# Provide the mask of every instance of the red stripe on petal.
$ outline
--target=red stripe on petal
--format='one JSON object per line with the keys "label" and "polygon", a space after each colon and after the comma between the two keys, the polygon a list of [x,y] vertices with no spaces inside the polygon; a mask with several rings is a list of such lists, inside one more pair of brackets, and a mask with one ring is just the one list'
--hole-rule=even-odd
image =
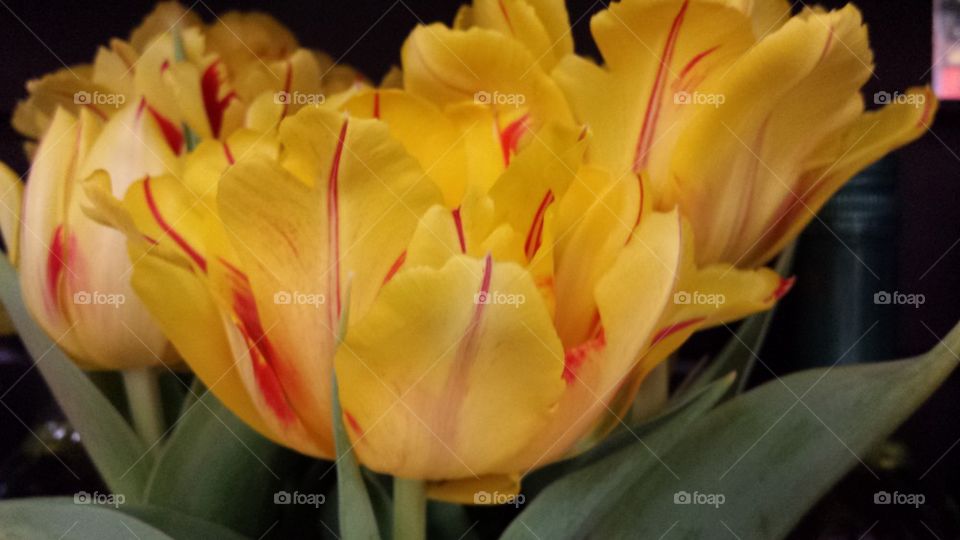
{"label": "red stripe on petal", "polygon": [[249,283],[243,274],[235,274],[236,279],[233,291],[233,310],[239,322],[238,328],[243,336],[251,359],[255,381],[267,406],[281,422],[289,423],[296,419],[296,415],[287,397],[276,371],[276,365],[278,361],[278,354],[263,329]]}
{"label": "red stripe on petal", "polygon": [[498,121],[497,126],[504,164],[505,167],[509,165],[512,154],[516,152],[520,140],[529,128],[528,123],[529,115],[525,114],[509,124],[504,129],[500,130]]}
{"label": "red stripe on petal", "polygon": [[166,141],[175,154],[179,155],[183,147],[184,137],[180,129],[170,120],[161,114],[151,106],[147,105],[146,107],[159,126]]}
{"label": "red stripe on petal", "polygon": [[795,276],[788,278],[781,278],[778,287],[773,292],[764,302],[774,302],[779,300],[785,296],[792,288],[796,281],[796,277]]}
{"label": "red stripe on petal", "polygon": [[668,337],[693,325],[703,322],[707,317],[698,317],[674,324],[670,326],[663,328],[656,333],[653,338],[651,343],[651,347],[656,345]]}
{"label": "red stripe on petal", "polygon": [[160,227],[194,262],[205,273],[207,269],[207,264],[206,259],[183,238],[163,217],[154,199],[150,185],[151,180],[148,176],[143,183],[144,194],[149,209],[154,219]]}
{"label": "red stripe on petal", "polygon": [[720,45],[718,45],[701,52],[694,56],[684,67],[677,78],[683,80],[687,74],[689,74],[698,63],[707,57],[718,49],[719,49]]}
{"label": "red stripe on petal", "polygon": [[568,385],[573,383],[578,379],[577,374],[582,366],[590,355],[602,350],[606,346],[604,329],[601,327],[597,331],[596,336],[581,344],[566,351],[564,358],[564,368],[562,374],[562,378]]}
{"label": "red stripe on petal", "polygon": [[389,269],[383,281],[384,285],[389,282],[400,269],[404,265],[407,254],[407,252],[405,249],[400,255],[394,262]]}
{"label": "red stripe on petal", "polygon": [[204,107],[212,133],[215,138],[219,138],[222,127],[224,112],[227,106],[232,99],[236,97],[235,92],[231,92],[220,99],[221,81],[218,68],[219,60],[210,64],[205,70],[201,78],[201,88]]}
{"label": "red stripe on petal", "polygon": [[673,55],[681,27],[689,4],[689,0],[685,0],[674,19],[660,58],[660,62],[644,115],[643,123],[636,147],[634,162],[634,171],[638,172],[645,167],[650,149],[653,143],[663,98],[663,90],[666,85],[665,81]]}
{"label": "red stripe on petal", "polygon": [[452,210],[452,215],[455,225],[458,236],[459,243],[460,247],[462,253],[466,254],[466,244],[464,230],[462,220],[460,206]]}
{"label": "red stripe on petal", "polygon": [[66,266],[65,259],[66,255],[63,226],[59,224],[54,230],[48,249],[46,268],[46,285],[45,304],[49,312],[56,313],[59,309],[60,303],[59,286]]}
{"label": "red stripe on petal", "polygon": [[348,426],[354,431],[357,436],[361,437],[365,434],[356,418],[348,411],[344,411],[344,417]]}
{"label": "red stripe on petal", "polygon": [[373,117],[377,119],[381,119],[380,106],[380,92],[378,91],[373,94]]}
{"label": "red stripe on petal", "polygon": [[334,310],[335,320],[330,320],[331,328],[335,328],[334,324],[338,324],[341,311],[340,268],[339,233],[339,172],[348,126],[348,120],[344,119],[341,127],[331,165],[331,169],[328,177],[327,206],[328,228],[328,239],[330,263],[333,267],[330,289],[334,292],[335,299]]}
{"label": "red stripe on petal", "polygon": [[545,215],[547,209],[551,203],[555,200],[552,191],[548,190],[537,210],[530,228],[528,232],[524,246],[525,253],[528,260],[532,260],[534,256],[541,246]]}

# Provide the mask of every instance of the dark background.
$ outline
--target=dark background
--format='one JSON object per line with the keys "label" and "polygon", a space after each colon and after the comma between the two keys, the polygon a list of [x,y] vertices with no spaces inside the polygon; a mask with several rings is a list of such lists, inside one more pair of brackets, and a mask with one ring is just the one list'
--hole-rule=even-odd
{"label": "dark background", "polygon": [[[899,291],[924,294],[926,301],[922,306],[897,309],[898,325],[888,357],[914,355],[930,349],[960,318],[960,211],[960,107],[944,103],[929,134],[895,154],[900,166],[897,181],[900,208],[899,233],[890,235],[885,248],[892,257],[892,276]],[[19,137],[8,125],[14,103],[24,95],[23,82],[69,64],[91,61],[97,47],[112,36],[125,36],[152,8],[152,2],[89,3],[85,2],[50,3],[0,0],[0,35],[4,45],[0,58],[0,159],[22,173],[27,168]],[[399,49],[406,35],[418,22],[451,21],[460,2],[389,1],[313,2],[274,1],[270,2],[200,0],[192,8],[209,22],[215,13],[230,9],[267,11],[289,27],[305,46],[321,49],[362,71],[376,81],[399,59]],[[876,75],[865,89],[867,97],[880,90],[891,92],[929,82],[931,59],[931,3],[917,0],[862,0],[857,3],[864,13],[876,58]],[[909,446],[912,465],[922,472],[945,455],[920,488],[938,494],[933,504],[955,508],[960,480],[960,448],[953,448],[960,436],[960,377],[955,375],[897,436]],[[777,322],[781,327],[761,356],[772,372],[783,373],[800,367],[795,361],[805,350],[795,334],[791,340],[783,337],[793,327],[790,318],[820,318],[827,327],[849,323],[828,309],[819,313],[797,307],[797,300],[787,297]],[[28,423],[43,417],[47,408],[43,387],[34,371],[2,401]],[[589,15],[603,9],[605,2],[567,1],[578,52],[597,56],[589,37]],[[3,394],[30,365],[8,350],[0,351],[0,394]],[[3,457],[25,436],[25,427],[0,407]],[[941,538],[953,537],[950,518],[926,518]],[[803,286],[804,274],[794,294],[815,298],[827,292]],[[856,490],[859,481],[856,470],[844,484],[853,483]],[[840,7],[846,2],[824,1],[826,7]],[[832,278],[840,283],[853,276],[837,275]],[[828,365],[833,362],[828,358],[813,362]],[[807,254],[807,268],[816,255]],[[820,513],[830,515],[830,509],[821,506]],[[837,344],[841,351],[852,344]]]}

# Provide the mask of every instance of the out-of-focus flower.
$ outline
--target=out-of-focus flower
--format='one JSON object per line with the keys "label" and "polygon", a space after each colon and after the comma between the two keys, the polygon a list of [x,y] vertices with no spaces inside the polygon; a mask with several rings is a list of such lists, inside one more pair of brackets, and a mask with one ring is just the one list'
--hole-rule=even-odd
{"label": "out-of-focus flower", "polygon": [[[677,346],[691,329],[735,319],[773,305],[782,281],[772,271],[739,271],[726,265],[697,269],[679,213],[653,213],[635,176],[617,178],[602,170],[580,165],[588,141],[580,128],[550,123],[520,139],[507,152],[466,145],[467,162],[486,156],[500,169],[489,187],[466,183],[455,198],[433,174],[451,166],[402,123],[429,110],[431,123],[448,123],[454,144],[469,132],[443,113],[400,91],[366,91],[345,102],[349,117],[328,109],[304,109],[281,123],[276,144],[264,143],[234,163],[218,141],[184,172],[222,170],[215,205],[191,205],[197,196],[190,184],[166,176],[133,183],[121,202],[113,197],[105,174],[86,183],[99,217],[127,233],[134,258],[134,287],[194,371],[234,412],[269,437],[309,455],[333,456],[330,381],[335,367],[348,432],[362,462],[376,471],[430,480],[432,497],[472,502],[477,487],[516,491],[521,474],[591,445],[607,426],[607,415],[635,374],[641,379],[665,354],[660,349]],[[496,118],[488,106],[476,104],[450,114]],[[350,313],[344,343],[337,348],[336,331],[345,312]],[[696,300],[675,297],[677,286],[689,287]],[[158,216],[178,226],[164,229]]]}
{"label": "out-of-focus flower", "polygon": [[914,88],[904,93],[881,92],[875,100],[885,108],[866,113],[860,89],[872,73],[873,59],[859,11],[851,5],[837,11],[808,8],[793,18],[785,0],[723,2],[714,0],[622,0],[593,17],[590,27],[605,61],[603,67],[573,53],[565,9],[559,0],[479,0],[462,9],[452,29],[439,24],[417,27],[403,47],[403,73],[406,90],[443,106],[485,97],[498,111],[523,110],[532,125],[571,119],[586,125],[594,135],[587,153],[587,161],[617,174],[646,174],[654,207],[662,211],[678,206],[695,230],[699,263],[728,262],[747,269],[767,262],[801,231],[825,202],[855,173],[890,151],[919,137],[931,122],[937,103],[929,89]]}
{"label": "out-of-focus flower", "polygon": [[[155,177],[175,177],[197,189],[194,205],[211,204],[220,171],[193,167],[191,163],[206,163],[212,147],[222,160],[231,147],[243,151],[259,139],[270,140],[281,117],[309,104],[279,98],[306,91],[323,97],[327,80],[321,71],[322,57],[297,47],[287,31],[266,15],[229,14],[208,29],[196,16],[177,4],[160,4],[127,41],[113,40],[108,48],[101,48],[93,64],[66,69],[28,84],[30,96],[18,106],[13,124],[26,135],[38,138],[25,192],[18,178],[4,167],[0,175],[4,196],[3,233],[10,257],[18,266],[25,303],[42,327],[83,367],[98,369],[132,368],[178,359],[159,327],[131,289],[127,241],[123,234],[88,217],[83,208],[93,205],[82,185],[89,176],[108,176],[115,196],[123,196],[134,181]],[[240,129],[244,122],[264,128],[258,132]],[[246,54],[237,51],[247,40],[255,47]],[[177,223],[159,220],[161,228],[174,227]],[[260,98],[269,105],[252,105]]]}
{"label": "out-of-focus flower", "polygon": [[306,105],[315,105],[365,79],[348,66],[334,65],[327,54],[302,48],[288,30],[266,14],[229,12],[206,26],[197,14],[174,1],[159,4],[131,34],[129,40],[113,39],[108,46],[99,48],[93,63],[64,68],[27,84],[29,95],[15,110],[13,124],[18,131],[33,139],[39,138],[49,124],[58,107],[74,112],[84,108],[107,120],[126,104],[145,98],[150,112],[162,125],[172,145],[184,150],[190,136],[202,139],[224,137],[245,123],[263,128],[275,127],[281,118]]}

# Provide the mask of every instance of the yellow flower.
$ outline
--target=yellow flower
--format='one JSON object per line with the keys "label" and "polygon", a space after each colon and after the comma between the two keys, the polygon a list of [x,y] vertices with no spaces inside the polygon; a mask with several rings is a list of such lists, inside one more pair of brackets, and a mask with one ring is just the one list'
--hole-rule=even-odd
{"label": "yellow flower", "polygon": [[852,4],[834,12],[808,8],[790,18],[788,2],[777,0],[731,3],[700,0],[660,1],[623,0],[593,18],[590,27],[605,60],[603,68],[577,56],[560,61],[552,76],[566,93],[578,119],[589,124],[596,135],[590,160],[615,171],[633,171],[649,175],[656,208],[670,208],[677,204],[696,230],[698,262],[726,261],[746,268],[766,263],[800,232],[825,202],[854,174],[890,151],[924,134],[937,107],[930,89],[913,88],[879,111],[866,113],[860,89],[873,73],[873,57],[859,11]]}
{"label": "yellow flower", "polygon": [[617,174],[645,174],[655,209],[668,210],[677,205],[696,233],[698,263],[727,262],[747,268],[765,264],[802,230],[828,198],[860,169],[925,132],[935,112],[937,102],[929,89],[917,88],[891,95],[890,104],[877,112],[865,112],[860,89],[873,72],[873,58],[859,12],[851,4],[836,12],[807,8],[793,18],[787,1],[623,0],[594,16],[590,25],[605,65],[574,55],[565,10],[560,0],[478,0],[461,11],[452,29],[437,24],[416,28],[403,47],[404,88],[443,107],[487,97],[499,111],[509,110],[519,99],[534,128],[548,121],[585,123],[594,136],[587,151],[587,161]]}
{"label": "yellow flower", "polygon": [[[201,196],[192,183],[165,176],[134,183],[119,202],[105,174],[86,183],[99,217],[127,233],[134,259],[134,287],[191,368],[242,419],[272,439],[309,455],[333,458],[330,381],[335,368],[347,429],[362,463],[379,472],[430,480],[432,497],[472,502],[476,489],[516,490],[521,474],[586,448],[605,430],[610,407],[620,405],[625,383],[643,375],[696,328],[735,319],[773,305],[781,280],[768,269],[750,273],[719,265],[698,270],[693,262],[689,235],[678,213],[653,213],[635,176],[619,177],[581,163],[587,136],[579,129],[551,123],[526,134],[504,155],[485,146],[460,148],[468,163],[492,155],[500,169],[489,187],[462,181],[458,197],[448,198],[453,164],[418,142],[407,121],[421,113],[431,124],[448,126],[454,143],[470,132],[444,113],[398,90],[362,92],[344,103],[351,116],[323,108],[306,108],[282,121],[278,134],[228,153],[219,141],[204,142],[183,178],[213,177],[221,170],[214,204],[195,204]],[[677,286],[723,301],[677,303]],[[492,121],[497,114],[482,104],[451,112]],[[337,347],[337,328],[345,313],[349,314],[344,343]],[[179,225],[164,229],[159,219]]]}
{"label": "yellow flower", "polygon": [[[93,205],[82,185],[88,177],[109,176],[115,196],[122,196],[131,184],[146,177],[178,177],[202,194],[215,185],[220,172],[192,167],[191,163],[205,162],[212,146],[221,158],[233,148],[240,151],[267,134],[240,128],[245,121],[271,132],[282,117],[303,105],[276,99],[277,92],[309,92],[322,96],[330,82],[320,70],[324,58],[299,47],[273,19],[262,15],[228,14],[209,28],[177,3],[160,4],[127,41],[113,40],[108,48],[101,48],[92,65],[71,67],[28,84],[30,96],[18,106],[13,124],[26,135],[39,139],[25,189],[9,168],[0,169],[4,194],[2,228],[10,257],[18,266],[25,303],[40,324],[82,367],[94,369],[122,369],[178,360],[159,327],[130,287],[131,268],[125,235],[90,218],[83,209]],[[248,39],[257,49],[247,54],[238,51],[234,39]],[[175,227],[175,222],[160,221],[160,229]],[[252,105],[260,98],[269,104]]]}
{"label": "yellow flower", "polygon": [[131,34],[129,40],[112,39],[107,47],[99,48],[93,63],[66,68],[27,83],[29,97],[18,104],[13,117],[14,128],[35,140],[44,133],[58,107],[76,113],[82,107],[107,120],[126,104],[144,99],[149,104],[149,111],[162,125],[171,145],[182,151],[189,142],[186,137],[223,138],[244,124],[266,128],[275,126],[281,117],[296,111],[305,104],[329,97],[365,80],[348,66],[334,66],[327,54],[302,48],[288,30],[266,14],[230,12],[216,18],[214,23],[206,26],[197,14],[175,2],[165,2],[158,5]]}

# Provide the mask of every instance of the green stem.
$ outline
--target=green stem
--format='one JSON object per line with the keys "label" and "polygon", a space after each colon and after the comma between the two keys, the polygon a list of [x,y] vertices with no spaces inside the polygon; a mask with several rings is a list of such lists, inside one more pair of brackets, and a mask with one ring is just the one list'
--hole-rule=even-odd
{"label": "green stem", "polygon": [[161,402],[158,381],[155,372],[150,368],[142,368],[138,369],[130,369],[122,371],[125,390],[134,428],[147,445],[152,445],[160,439],[164,432],[163,408]]}
{"label": "green stem", "polygon": [[421,480],[394,478],[393,496],[394,500],[393,524],[394,528],[393,540],[422,540],[426,538],[426,507],[425,484]]}

